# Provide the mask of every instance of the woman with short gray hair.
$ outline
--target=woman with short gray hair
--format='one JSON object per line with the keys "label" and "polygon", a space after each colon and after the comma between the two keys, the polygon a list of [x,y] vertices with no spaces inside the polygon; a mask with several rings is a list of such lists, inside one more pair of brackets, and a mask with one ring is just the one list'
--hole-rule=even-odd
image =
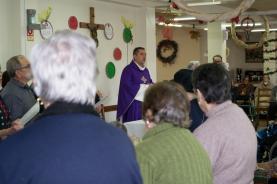
{"label": "woman with short gray hair", "polygon": [[87,37],[69,31],[57,32],[51,39],[50,39],[34,47],[31,54],[31,62],[33,75],[35,79],[34,84],[34,89],[38,96],[40,96],[43,100],[51,103],[57,101],[63,100],[62,101],[93,105],[96,92],[96,86],[95,81],[98,71],[95,59],[96,59],[95,50],[95,43],[90,41]]}
{"label": "woman with short gray hair", "polygon": [[34,76],[35,90],[40,97],[48,103],[46,110],[34,120],[35,121],[17,134],[6,140],[0,146],[0,184],[26,184],[47,183],[74,184],[78,183],[87,184],[95,183],[108,184],[141,184],[142,182],[133,146],[126,133],[110,125],[99,118],[93,107],[96,90],[95,83],[95,78],[97,75],[97,65],[95,60],[96,56],[95,54],[96,46],[93,40],[76,32],[66,31],[57,33],[49,39],[40,43],[32,50],[31,59],[31,65]]}
{"label": "woman with short gray hair", "polygon": [[143,178],[144,184],[197,184],[212,184],[212,175],[210,162],[208,156],[200,144],[192,134],[185,128],[189,126],[189,103],[187,99],[186,93],[181,86],[173,82],[162,82],[153,85],[146,91],[143,104],[143,114],[146,124],[147,131],[141,143],[138,144],[136,148],[138,160]]}

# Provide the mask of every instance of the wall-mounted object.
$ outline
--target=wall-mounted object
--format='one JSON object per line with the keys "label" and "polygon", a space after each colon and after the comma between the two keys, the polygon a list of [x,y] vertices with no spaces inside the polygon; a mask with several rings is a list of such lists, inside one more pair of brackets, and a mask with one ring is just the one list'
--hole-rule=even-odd
{"label": "wall-mounted object", "polygon": [[41,36],[44,40],[47,39],[48,39],[52,36],[53,32],[53,28],[50,22],[46,20],[47,21],[44,21],[40,24],[42,25],[40,31]]}
{"label": "wall-mounted object", "polygon": [[108,62],[106,66],[106,74],[109,79],[111,79],[115,76],[115,72],[116,72],[115,66],[112,62]]}
{"label": "wall-mounted object", "polygon": [[97,34],[97,30],[104,30],[104,25],[100,24],[95,24],[94,17],[95,19],[94,11],[94,7],[90,7],[90,23],[82,22],[79,23],[79,27],[81,28],[85,28],[90,30],[91,36],[95,41],[98,48],[99,43]]}
{"label": "wall-mounted object", "polygon": [[113,38],[114,34],[112,25],[110,23],[106,23],[104,26],[104,33],[105,37],[107,40],[111,40]]}
{"label": "wall-mounted object", "polygon": [[78,20],[76,16],[70,16],[68,20],[68,25],[71,30],[77,30],[78,26]]}
{"label": "wall-mounted object", "polygon": [[118,61],[119,60],[122,58],[122,53],[120,49],[119,48],[115,48],[113,52],[113,55],[114,59]]}
{"label": "wall-mounted object", "polygon": [[41,28],[41,24],[37,24],[35,20],[36,10],[34,9],[27,9],[27,28],[28,32],[30,30],[40,30]]}
{"label": "wall-mounted object", "polygon": [[129,43],[129,42],[133,41],[133,39],[132,28],[134,27],[134,23],[132,21],[125,19],[122,15],[121,19],[121,23],[122,22],[124,26],[123,35],[123,39],[125,43]]}
{"label": "wall-mounted object", "polygon": [[34,31],[32,30],[28,30],[27,33],[27,41],[34,41]]}

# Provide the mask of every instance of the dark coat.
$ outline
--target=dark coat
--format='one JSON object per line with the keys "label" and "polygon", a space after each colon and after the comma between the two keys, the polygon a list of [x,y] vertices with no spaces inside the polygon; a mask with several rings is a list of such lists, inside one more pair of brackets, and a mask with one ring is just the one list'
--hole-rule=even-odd
{"label": "dark coat", "polygon": [[126,134],[122,131],[102,121],[96,114],[91,106],[85,106],[73,104],[61,103],[55,103],[43,112],[32,124],[16,134],[11,136],[0,144],[0,183],[3,184],[97,184],[141,184],[142,182],[133,146]]}

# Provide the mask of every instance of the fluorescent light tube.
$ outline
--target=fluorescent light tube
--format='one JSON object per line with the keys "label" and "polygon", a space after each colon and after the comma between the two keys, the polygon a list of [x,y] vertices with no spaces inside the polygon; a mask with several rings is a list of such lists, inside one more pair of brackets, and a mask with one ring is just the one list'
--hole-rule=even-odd
{"label": "fluorescent light tube", "polygon": [[213,5],[217,5],[221,4],[221,1],[214,1],[210,2],[205,2],[191,3],[187,3],[187,6],[202,6]]}
{"label": "fluorescent light tube", "polygon": [[178,17],[174,18],[174,21],[183,21],[196,20],[196,17]]}

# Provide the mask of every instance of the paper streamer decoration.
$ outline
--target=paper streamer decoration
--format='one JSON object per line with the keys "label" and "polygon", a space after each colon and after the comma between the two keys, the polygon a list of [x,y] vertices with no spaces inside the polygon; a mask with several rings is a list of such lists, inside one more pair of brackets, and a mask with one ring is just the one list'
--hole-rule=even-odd
{"label": "paper streamer decoration", "polygon": [[115,76],[115,72],[116,72],[115,66],[112,62],[108,62],[106,66],[106,74],[109,79],[111,79]]}
{"label": "paper streamer decoration", "polygon": [[115,48],[113,54],[114,59],[118,61],[119,60],[122,58],[122,53],[120,49],[119,48]]}

